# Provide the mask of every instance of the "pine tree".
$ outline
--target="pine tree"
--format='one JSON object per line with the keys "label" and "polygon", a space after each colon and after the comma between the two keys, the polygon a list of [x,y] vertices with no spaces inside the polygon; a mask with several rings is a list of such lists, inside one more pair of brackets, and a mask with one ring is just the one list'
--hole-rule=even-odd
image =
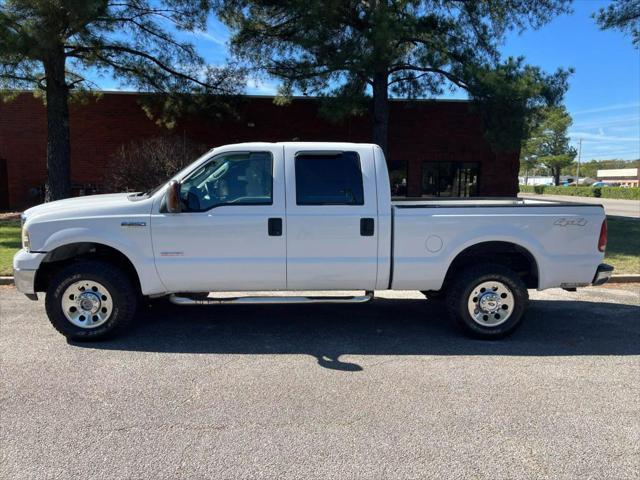
{"label": "pine tree", "polygon": [[[206,0],[4,0],[0,3],[0,92],[5,99],[13,97],[18,89],[31,89],[41,92],[46,103],[47,121],[47,168],[46,201],[70,197],[70,154],[69,103],[78,93],[95,88],[86,74],[110,74],[122,84],[135,87],[143,91],[177,94],[172,98],[179,99],[178,93],[228,94],[236,91],[239,73],[230,68],[208,68],[191,44],[178,41],[163,25],[170,24],[176,29],[191,30],[205,27],[207,14],[211,7]],[[174,108],[169,101],[165,107]]]}
{"label": "pine tree", "polygon": [[495,150],[519,151],[522,139],[528,135],[527,116],[539,106],[557,103],[565,91],[568,72],[562,70],[548,76],[538,68],[525,65],[522,58],[501,59],[498,48],[508,30],[540,27],[557,15],[569,11],[570,0],[493,0],[479,1],[457,0],[278,0],[218,0],[219,17],[232,29],[232,51],[259,71],[282,80],[281,98],[286,98],[296,91],[330,97],[324,109],[335,117],[363,111],[371,105],[373,121],[372,140],[387,150],[390,96],[409,97],[441,95],[448,89],[458,88],[467,91],[484,118],[488,137]]}

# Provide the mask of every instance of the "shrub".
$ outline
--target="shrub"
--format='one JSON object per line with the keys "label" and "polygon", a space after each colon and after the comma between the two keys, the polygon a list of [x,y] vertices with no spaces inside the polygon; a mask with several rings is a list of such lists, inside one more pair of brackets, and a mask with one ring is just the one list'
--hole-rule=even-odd
{"label": "shrub", "polygon": [[627,199],[636,200],[640,200],[640,187],[631,187],[627,188],[617,187],[605,187],[601,188],[601,198]]}
{"label": "shrub", "polygon": [[532,193],[541,194],[545,191],[544,190],[545,187],[541,185],[534,185],[536,186],[528,185],[519,185],[519,191],[522,193]]}
{"label": "shrub", "polygon": [[124,145],[113,155],[108,164],[108,172],[104,179],[104,186],[106,191],[116,192],[129,191],[145,191],[153,188],[165,181],[205,152],[207,148],[182,137],[174,136],[151,138]]}
{"label": "shrub", "polygon": [[619,187],[609,187],[571,186],[567,187],[538,185],[534,186],[529,186],[519,185],[520,192],[525,193],[531,193],[555,195],[563,195],[588,197],[605,198],[628,199],[640,200],[640,188],[636,187],[629,188]]}
{"label": "shrub", "polygon": [[598,189],[586,186],[577,186],[579,187],[571,186],[567,187],[559,186],[547,186],[543,188],[545,194],[558,195],[581,196],[590,197],[599,196]]}

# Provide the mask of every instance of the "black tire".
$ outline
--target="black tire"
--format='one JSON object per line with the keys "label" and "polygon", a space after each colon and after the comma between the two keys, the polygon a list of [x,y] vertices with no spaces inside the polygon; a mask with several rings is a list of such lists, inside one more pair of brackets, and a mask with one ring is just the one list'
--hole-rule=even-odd
{"label": "black tire", "polygon": [[[513,271],[503,265],[486,263],[467,268],[459,273],[453,280],[447,294],[447,306],[449,315],[456,326],[469,336],[482,339],[498,339],[510,335],[521,323],[523,315],[528,305],[528,292],[526,286],[520,277]],[[499,316],[502,315],[502,310],[497,310],[489,315],[482,315],[482,311],[477,310],[482,317],[476,321],[469,310],[478,297],[473,295],[475,287],[479,287],[485,282],[498,282],[510,290],[509,303],[513,304],[509,311],[509,317],[501,323],[495,326],[480,324],[485,320],[499,322]],[[498,316],[497,321],[490,317],[494,314]]]}
{"label": "black tire", "polygon": [[[115,266],[108,263],[97,261],[81,261],[83,262],[72,263],[55,274],[50,281],[46,294],[45,306],[49,320],[55,329],[70,340],[81,341],[96,341],[111,338],[124,331],[134,319],[138,301],[138,293],[128,275]],[[73,324],[65,315],[62,308],[62,297],[66,289],[74,283],[83,280],[97,282],[103,285],[111,295],[112,309],[111,313],[104,323],[92,328],[84,328]]]}
{"label": "black tire", "polygon": [[429,300],[442,300],[447,297],[446,296],[446,292],[443,290],[431,290],[427,291],[421,291],[422,294]]}

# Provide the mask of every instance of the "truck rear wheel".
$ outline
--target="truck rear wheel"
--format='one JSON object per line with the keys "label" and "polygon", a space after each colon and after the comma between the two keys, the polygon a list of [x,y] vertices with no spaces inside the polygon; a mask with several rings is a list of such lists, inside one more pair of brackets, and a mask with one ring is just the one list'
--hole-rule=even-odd
{"label": "truck rear wheel", "polygon": [[525,284],[517,274],[505,266],[497,264],[481,264],[462,271],[455,278],[447,294],[447,302],[449,313],[455,324],[467,334],[476,338],[489,339],[496,339],[504,337],[512,333],[520,324],[528,303],[528,293]]}
{"label": "truck rear wheel", "polygon": [[47,290],[45,305],[47,314],[54,328],[69,339],[82,341],[101,340],[114,336],[124,330],[133,320],[137,305],[138,295],[129,277],[122,271],[111,264],[95,261],[85,261],[71,264],[54,275]]}

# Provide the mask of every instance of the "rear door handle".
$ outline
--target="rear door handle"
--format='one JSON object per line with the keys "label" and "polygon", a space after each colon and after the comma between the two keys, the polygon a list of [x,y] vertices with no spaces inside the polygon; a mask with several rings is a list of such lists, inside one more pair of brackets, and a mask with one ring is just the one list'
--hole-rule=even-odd
{"label": "rear door handle", "polygon": [[361,218],[360,221],[360,232],[361,236],[374,236],[375,225],[374,218]]}
{"label": "rear door handle", "polygon": [[268,235],[271,236],[282,236],[282,218],[269,218],[268,221]]}

